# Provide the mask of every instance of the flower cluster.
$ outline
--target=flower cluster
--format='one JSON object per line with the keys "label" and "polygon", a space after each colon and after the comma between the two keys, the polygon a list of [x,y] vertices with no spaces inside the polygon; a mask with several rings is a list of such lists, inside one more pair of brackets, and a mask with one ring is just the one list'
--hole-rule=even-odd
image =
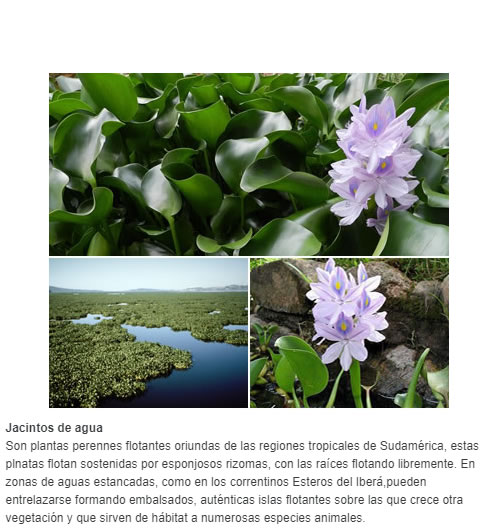
{"label": "flower cluster", "polygon": [[411,193],[419,183],[409,174],[422,154],[410,147],[407,141],[412,129],[406,122],[414,114],[415,108],[408,109],[397,118],[393,98],[387,97],[379,104],[375,104],[367,110],[365,96],[362,96],[359,107],[351,106],[352,119],[346,129],[338,130],[337,134],[339,138],[338,144],[348,158],[334,163],[329,174],[333,180],[331,189],[345,200],[333,205],[331,211],[341,218],[340,225],[350,225],[357,219],[363,210],[368,208],[368,200],[373,196],[378,207],[377,218],[369,218],[366,225],[375,227],[381,233],[390,210],[407,210],[419,198]]}
{"label": "flower cluster", "polygon": [[328,364],[339,358],[342,367],[345,371],[349,370],[353,358],[359,361],[364,361],[368,354],[364,344],[365,340],[379,342],[386,338],[378,331],[388,327],[386,312],[377,312],[385,302],[385,296],[375,291],[381,280],[380,276],[369,277],[363,264],[359,263],[356,280],[351,274],[347,275],[343,268],[335,265],[335,261],[330,258],[327,262],[324,269],[317,268],[319,282],[310,284],[311,290],[307,293],[307,297],[316,303],[313,309],[316,334],[312,340],[327,339],[335,342],[327,348],[322,357],[322,362]]}

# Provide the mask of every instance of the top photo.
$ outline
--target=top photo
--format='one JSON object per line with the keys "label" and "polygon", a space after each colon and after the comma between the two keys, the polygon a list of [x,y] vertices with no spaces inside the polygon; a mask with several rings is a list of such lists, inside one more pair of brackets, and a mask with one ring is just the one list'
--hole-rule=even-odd
{"label": "top photo", "polygon": [[449,74],[439,73],[49,73],[49,256],[364,256],[446,257],[449,253]]}

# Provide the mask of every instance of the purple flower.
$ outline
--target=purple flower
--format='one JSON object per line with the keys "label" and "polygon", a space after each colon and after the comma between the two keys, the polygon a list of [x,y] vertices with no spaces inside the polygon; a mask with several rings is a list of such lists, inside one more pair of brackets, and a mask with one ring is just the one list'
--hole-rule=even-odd
{"label": "purple flower", "polygon": [[383,295],[375,291],[381,280],[380,276],[369,277],[363,262],[358,265],[356,280],[351,274],[347,275],[343,268],[336,266],[335,261],[330,258],[327,262],[324,269],[317,268],[318,282],[310,284],[311,290],[307,293],[307,297],[316,303],[313,309],[315,332],[314,341],[320,339],[322,343],[325,339],[336,342],[329,346],[322,357],[323,363],[330,363],[339,358],[343,368],[348,371],[353,358],[363,362],[368,355],[363,341],[381,342],[385,337],[378,331],[385,329],[388,325],[385,312],[377,313],[386,300]]}
{"label": "purple flower", "polygon": [[364,324],[359,324],[355,326],[352,318],[345,316],[343,312],[339,315],[334,328],[315,321],[315,329],[317,333],[316,337],[323,337],[335,342],[327,348],[325,352],[322,356],[322,362],[327,364],[339,359],[342,367],[345,371],[349,370],[353,358],[359,361],[363,361],[367,358],[368,354],[363,342],[367,338],[370,333],[370,328]]}
{"label": "purple flower", "polygon": [[[351,106],[352,118],[346,129],[336,131],[339,138],[338,144],[348,158],[332,164],[332,169],[329,173],[333,180],[330,188],[344,200],[332,206],[331,211],[340,218],[340,225],[350,225],[358,218],[363,210],[368,208],[367,202],[373,196],[379,208],[389,211],[393,209],[401,210],[410,208],[418,197],[410,193],[419,183],[409,174],[422,154],[411,148],[407,142],[411,129],[406,122],[416,109],[410,108],[397,118],[393,98],[387,96],[380,104],[376,104],[367,110],[365,97],[363,95],[359,107]],[[372,219],[366,224],[376,227],[378,231],[384,224],[382,217],[377,214],[377,220]],[[394,208],[389,203],[395,199],[400,205]]]}

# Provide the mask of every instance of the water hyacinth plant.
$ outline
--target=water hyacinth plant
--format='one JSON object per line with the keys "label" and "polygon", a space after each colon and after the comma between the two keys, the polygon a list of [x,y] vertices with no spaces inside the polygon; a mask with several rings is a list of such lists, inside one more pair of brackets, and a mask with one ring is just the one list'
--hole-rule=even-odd
{"label": "water hyacinth plant", "polygon": [[361,399],[361,382],[359,362],[364,362],[369,354],[365,346],[365,341],[380,342],[386,338],[378,331],[387,329],[386,312],[378,312],[385,301],[385,296],[375,291],[381,280],[381,276],[368,277],[364,264],[359,263],[356,280],[351,273],[347,275],[344,269],[337,265],[331,257],[325,265],[325,269],[317,268],[318,282],[310,284],[311,289],[306,296],[315,303],[313,310],[315,333],[313,341],[321,339],[320,343],[326,339],[333,342],[326,350],[322,356],[322,363],[329,364],[339,359],[343,371],[350,371],[351,387],[356,406],[363,407]]}
{"label": "water hyacinth plant", "polygon": [[268,74],[246,73],[169,74],[136,73],[87,73],[52,76],[49,80],[49,255],[140,255],[353,256],[385,255],[396,256],[448,256],[448,74],[370,74],[292,73]]}
{"label": "water hyacinth plant", "polygon": [[333,180],[330,188],[345,200],[334,205],[331,209],[340,218],[340,225],[350,225],[358,218],[363,210],[368,210],[368,200],[374,196],[377,207],[377,218],[368,218],[367,225],[375,228],[381,235],[390,211],[395,210],[401,211],[408,210],[419,198],[411,192],[420,183],[409,173],[423,154],[411,148],[407,140],[413,129],[406,124],[408,120],[414,113],[416,108],[409,108],[397,118],[393,98],[388,96],[379,104],[375,104],[368,110],[364,94],[359,106],[351,106],[352,119],[347,128],[337,131],[340,147],[348,158],[334,163],[329,173]]}

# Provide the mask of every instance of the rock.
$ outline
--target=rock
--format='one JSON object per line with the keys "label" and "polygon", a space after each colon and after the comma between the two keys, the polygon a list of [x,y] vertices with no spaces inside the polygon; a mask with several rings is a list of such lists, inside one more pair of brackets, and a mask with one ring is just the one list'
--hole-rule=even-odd
{"label": "rock", "polygon": [[[381,357],[377,360],[372,360],[373,367],[379,370],[379,379],[374,391],[379,394],[393,398],[396,394],[406,391],[411,380],[417,359],[420,353],[403,345],[398,346],[385,351]],[[421,377],[417,386],[417,392],[426,398],[430,398],[432,394],[429,387]]]}
{"label": "rock", "polygon": [[449,276],[448,274],[442,282],[441,287],[442,300],[444,304],[448,307],[449,305]]}
{"label": "rock", "polygon": [[[381,281],[377,290],[387,297],[384,309],[388,307],[398,306],[399,302],[407,298],[413,288],[413,282],[406,277],[401,271],[385,262],[376,260],[366,263],[365,266],[369,277],[379,275],[381,276]],[[356,276],[356,268],[355,273],[351,272]]]}
{"label": "rock", "polygon": [[443,317],[443,309],[441,287],[441,283],[436,280],[418,281],[410,295],[407,307],[413,311],[413,313],[420,317],[437,320]]}
{"label": "rock", "polygon": [[250,276],[251,294],[257,305],[272,311],[303,315],[311,312],[312,304],[306,297],[306,293],[310,290],[309,284],[293,269],[287,263],[291,263],[301,271],[309,278],[316,282],[316,268],[324,264],[314,260],[289,259],[270,262],[252,270]]}

